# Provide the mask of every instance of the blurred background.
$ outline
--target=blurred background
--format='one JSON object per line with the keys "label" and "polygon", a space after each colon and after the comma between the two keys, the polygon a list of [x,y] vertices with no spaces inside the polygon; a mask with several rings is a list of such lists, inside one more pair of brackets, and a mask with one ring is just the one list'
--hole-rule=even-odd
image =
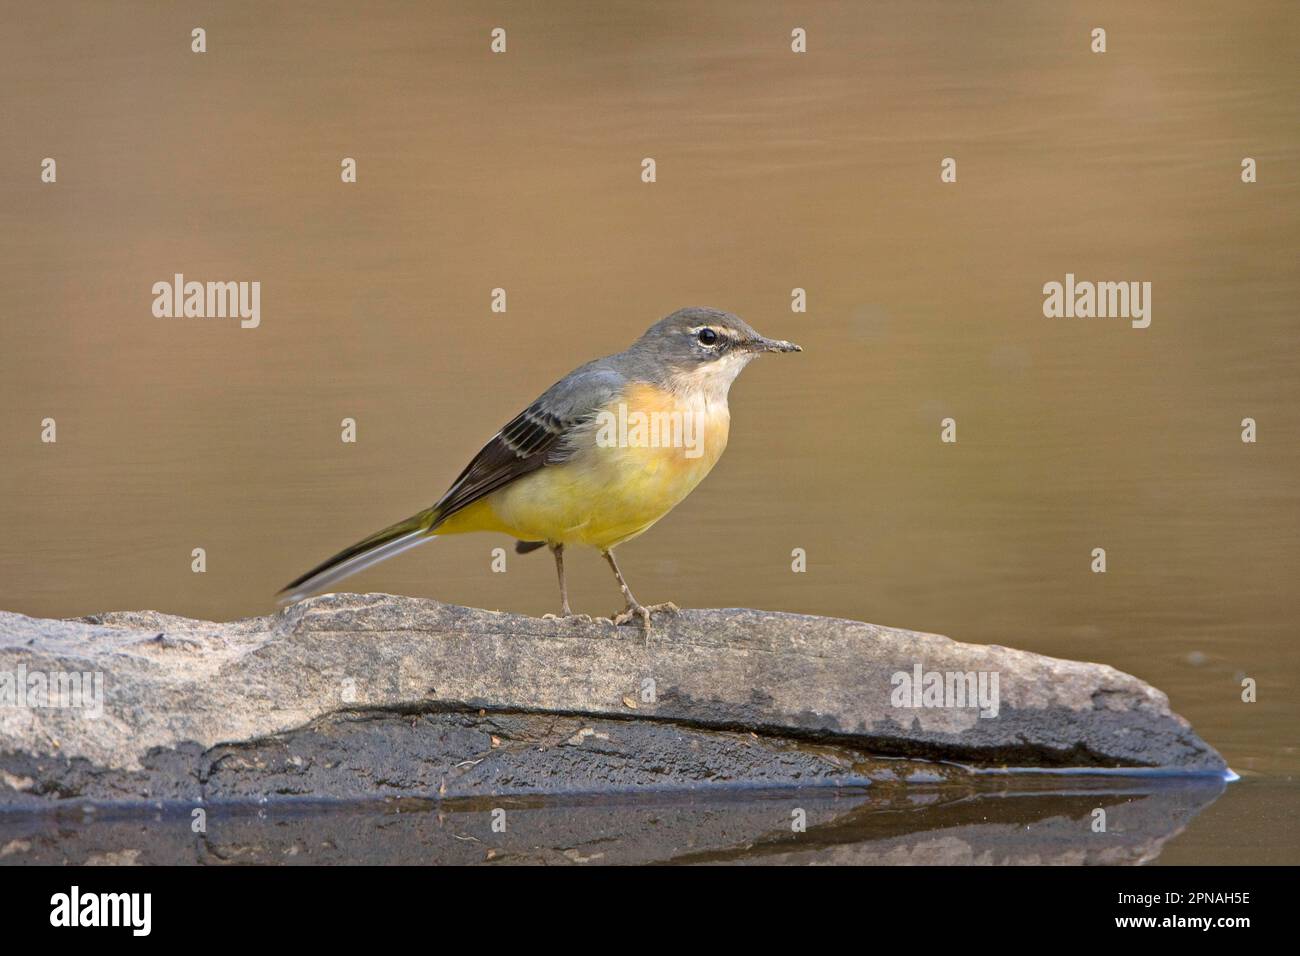
{"label": "blurred background", "polygon": [[[805,354],[757,361],[733,387],[731,447],[707,482],[619,558],[641,600],[831,614],[1114,665],[1154,683],[1239,772],[1292,782],[1296,767],[1300,528],[1297,44],[1300,18],[1294,3],[1035,3],[494,4],[56,4],[25,7],[0,33],[0,235],[0,607],[42,617],[145,608],[216,620],[269,613],[278,587],[343,546],[434,501],[492,433],[572,366],[625,346],[658,317],[691,303],[734,310],[766,334],[800,342]],[[511,542],[486,535],[443,539],[353,578],[345,586],[541,615],[558,603],[549,555],[509,556],[507,574],[491,573],[491,550]],[[1152,282],[1152,324],[1042,317],[1043,283],[1078,279]],[[261,327],[225,320],[154,318],[152,283],[186,279],[261,281]],[[622,604],[605,564],[592,552],[569,561],[575,610],[608,615]],[[488,51],[494,26],[508,29],[508,53]],[[957,419],[958,443],[940,442],[940,419]],[[42,158],[57,159],[58,184],[40,182]],[[808,54],[790,52],[793,27],[807,29]],[[942,158],[958,160],[958,182],[940,183]],[[358,182],[340,182],[341,158],[357,159]],[[1259,703],[1240,702],[1245,676],[1258,680]],[[1242,418],[1257,419],[1259,442],[1241,443]],[[791,313],[792,288],[807,289],[808,313]],[[1106,28],[1108,53],[1089,51],[1094,26]],[[490,312],[492,288],[507,289],[508,312]],[[1107,549],[1108,573],[1090,572],[1094,547]],[[657,183],[640,182],[642,158],[657,160]],[[207,53],[190,52],[193,27],[207,30]],[[57,444],[40,442],[43,418],[57,420]],[[193,548],[207,549],[207,573],[191,573]],[[1245,156],[1258,161],[1258,183],[1239,178]],[[357,443],[339,441],[345,417],[357,420]],[[793,548],[807,550],[807,573],[791,572]]]}

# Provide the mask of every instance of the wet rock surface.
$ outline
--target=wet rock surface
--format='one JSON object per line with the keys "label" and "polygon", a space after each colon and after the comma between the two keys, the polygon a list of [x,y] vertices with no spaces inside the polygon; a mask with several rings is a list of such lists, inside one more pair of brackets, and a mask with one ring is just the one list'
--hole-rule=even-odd
{"label": "wet rock surface", "polygon": [[[75,620],[44,620],[0,612],[0,808],[37,809],[73,802],[157,804],[202,802],[595,793],[942,782],[967,775],[960,767],[1143,768],[1194,774],[1221,774],[1225,765],[1152,686],[1111,668],[851,621],[748,610],[685,611],[644,634],[639,628],[532,618],[386,595],[341,595],[316,597],[271,616],[226,623],[196,621],[152,612],[119,612]],[[982,716],[977,706],[900,706],[897,675],[934,674],[996,675],[996,715]],[[101,714],[91,706],[48,706],[33,698],[4,702],[5,675],[58,682],[61,675],[99,675]]]}

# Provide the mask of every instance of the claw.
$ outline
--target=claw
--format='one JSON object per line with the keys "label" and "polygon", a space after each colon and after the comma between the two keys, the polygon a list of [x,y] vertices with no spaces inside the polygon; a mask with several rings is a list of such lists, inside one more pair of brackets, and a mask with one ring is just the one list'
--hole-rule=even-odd
{"label": "claw", "polygon": [[592,623],[593,619],[590,615],[582,613],[575,613],[568,611],[561,614],[547,613],[542,616],[543,620],[575,621],[582,623]]}
{"label": "claw", "polygon": [[614,615],[610,619],[615,626],[620,626],[632,621],[636,617],[640,617],[643,630],[650,631],[652,614],[656,613],[672,615],[680,612],[680,608],[674,602],[664,602],[656,605],[645,606],[638,603],[629,603],[624,610]]}
{"label": "claw", "polygon": [[643,630],[649,630],[650,626],[651,614],[649,609],[641,604],[629,605],[622,611],[614,615],[609,619],[617,627],[632,621],[634,617],[641,617]]}

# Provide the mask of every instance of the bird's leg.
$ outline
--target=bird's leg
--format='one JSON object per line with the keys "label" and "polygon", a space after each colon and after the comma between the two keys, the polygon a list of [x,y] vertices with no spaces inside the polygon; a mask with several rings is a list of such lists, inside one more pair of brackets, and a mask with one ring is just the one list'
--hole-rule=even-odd
{"label": "bird's leg", "polygon": [[651,617],[653,612],[675,613],[681,609],[671,602],[648,606],[641,605],[632,594],[622,575],[612,551],[608,550],[602,553],[612,568],[624,597],[626,605],[623,611],[611,617],[611,621],[617,626],[629,622],[635,617],[641,618],[643,628],[649,630]]}
{"label": "bird's leg", "polygon": [[567,594],[567,588],[563,558],[563,551],[564,547],[562,543],[555,543],[551,548],[555,561],[562,605],[561,616],[568,617],[572,614]]}
{"label": "bird's leg", "polygon": [[[572,611],[569,604],[563,558],[564,545],[560,543],[548,544],[554,556],[562,604],[561,611],[558,617],[563,618],[578,618],[588,621],[592,619],[587,615],[575,615]],[[544,618],[556,618],[557,615],[546,614]]]}

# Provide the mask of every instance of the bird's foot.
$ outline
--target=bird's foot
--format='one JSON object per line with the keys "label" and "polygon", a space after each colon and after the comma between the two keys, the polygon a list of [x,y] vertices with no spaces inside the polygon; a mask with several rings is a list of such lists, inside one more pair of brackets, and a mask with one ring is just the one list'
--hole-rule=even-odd
{"label": "bird's foot", "polygon": [[592,623],[593,619],[590,615],[581,613],[575,613],[566,608],[559,614],[548,613],[543,615],[543,620],[575,621],[581,623]]}
{"label": "bird's foot", "polygon": [[636,618],[640,618],[643,630],[650,630],[652,614],[675,615],[681,610],[674,602],[665,602],[653,605],[647,606],[634,602],[630,602],[623,611],[609,618],[616,627],[630,622]]}

